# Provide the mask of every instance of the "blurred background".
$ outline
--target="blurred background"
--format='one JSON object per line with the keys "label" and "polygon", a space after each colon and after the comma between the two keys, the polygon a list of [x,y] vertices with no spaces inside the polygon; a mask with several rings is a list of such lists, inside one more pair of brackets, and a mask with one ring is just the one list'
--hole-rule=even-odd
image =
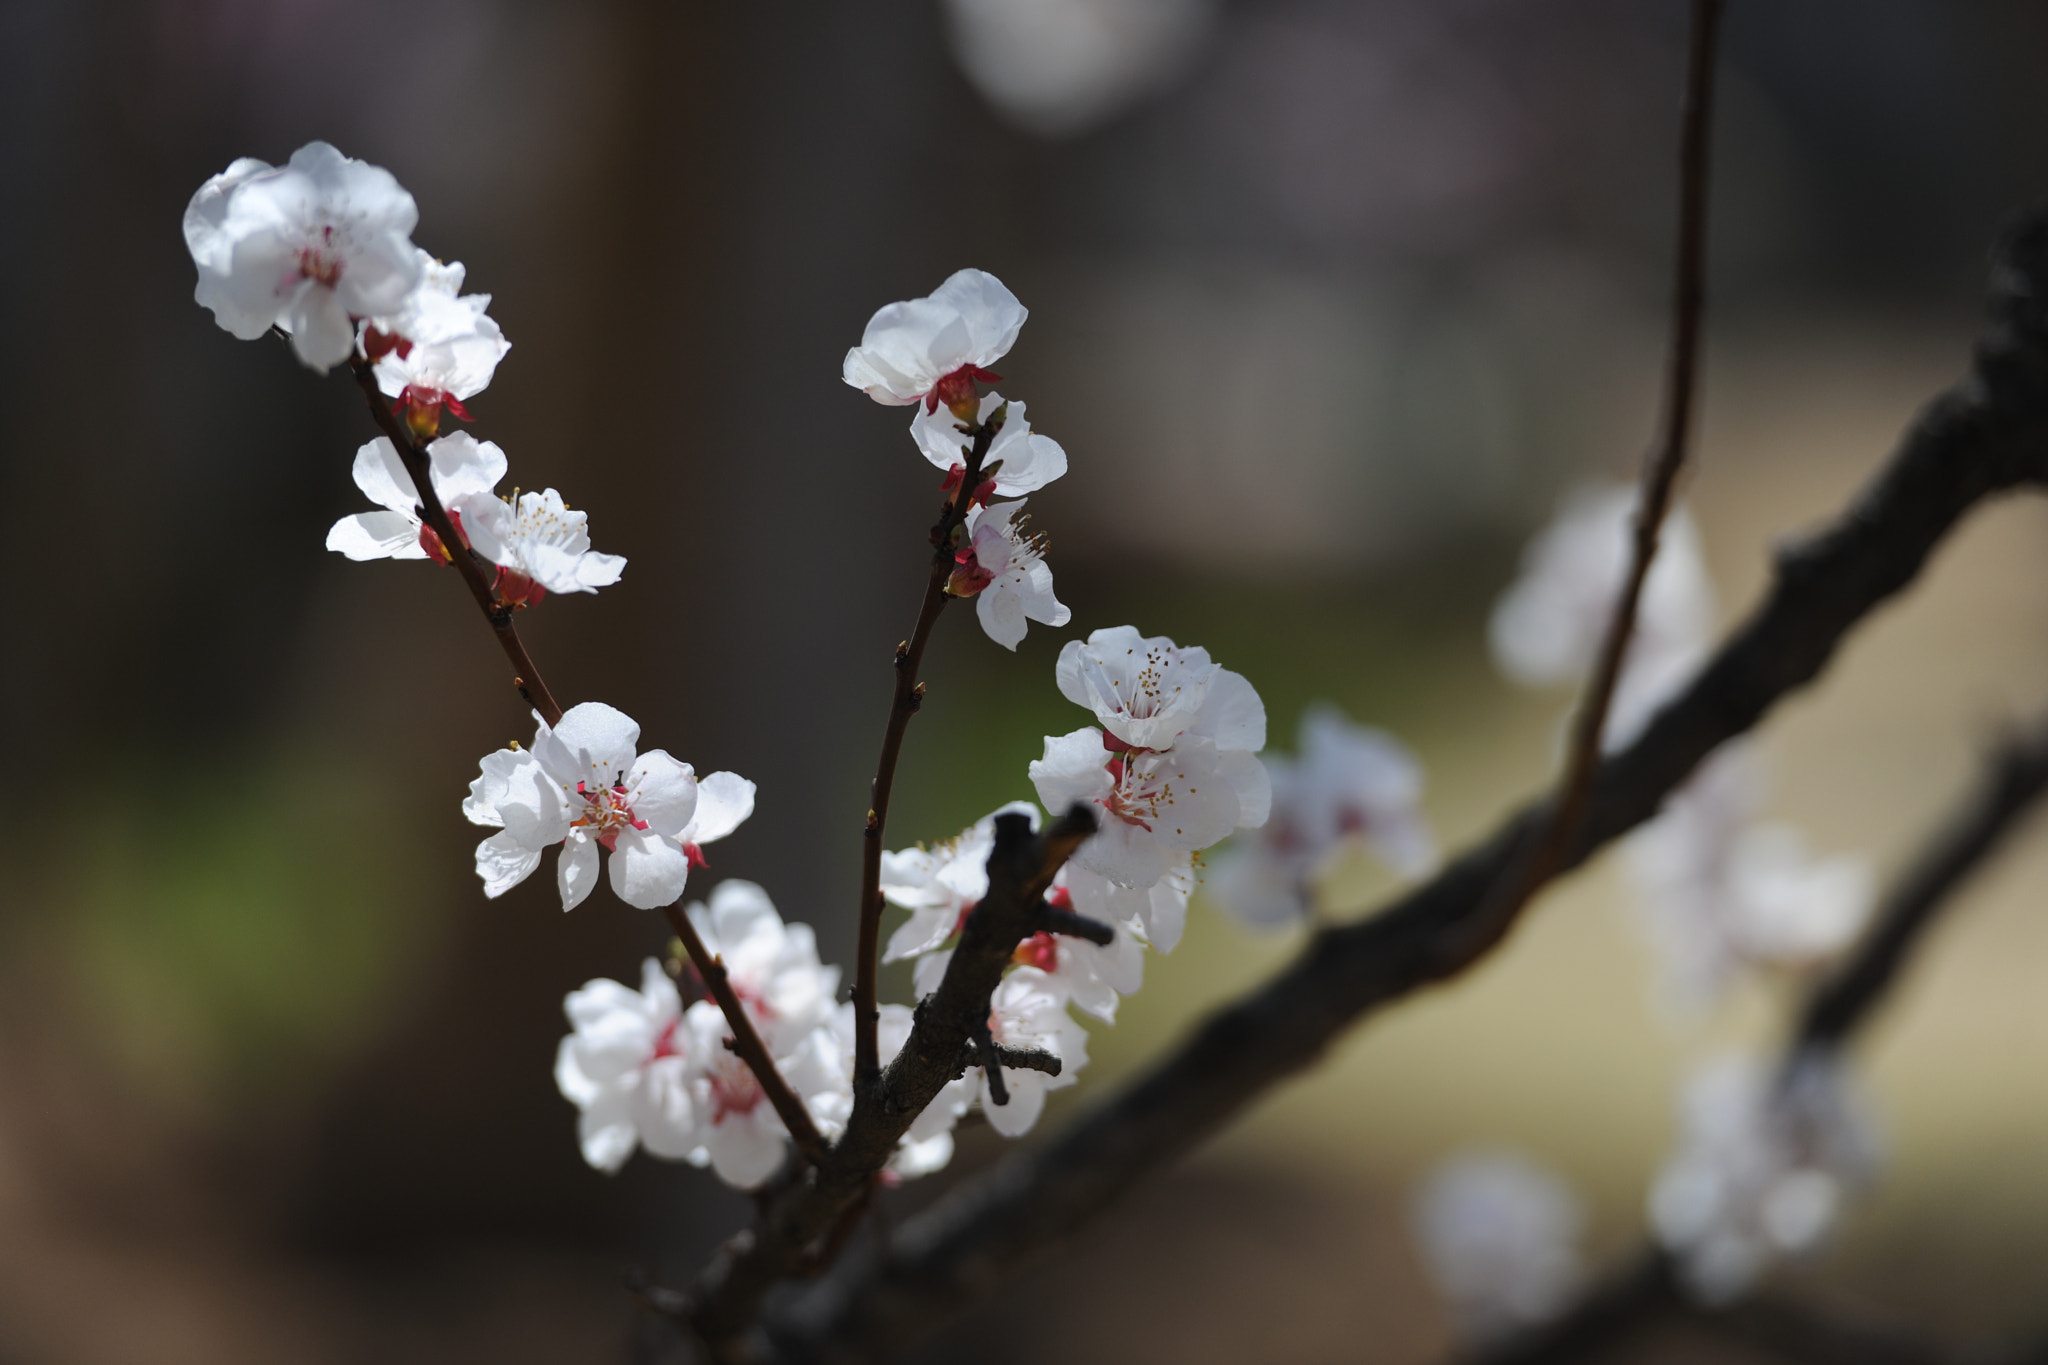
{"label": "blurred background", "polygon": [[[349,459],[371,432],[351,384],[303,371],[280,344],[233,342],[194,301],[178,218],[199,182],[244,154],[277,162],[314,137],[393,170],[421,203],[418,243],[466,266],[515,348],[473,410],[528,486],[559,486],[631,567],[619,587],[533,611],[523,627],[558,696],[612,701],[700,771],[731,767],[760,782],[759,811],[697,877],[751,876],[846,962],[867,783],[887,696],[889,651],[913,617],[936,482],[890,411],[840,385],[836,369],[872,310],[972,263],[999,274],[1033,311],[1002,385],[1070,452],[1073,474],[1031,500],[1077,632],[1126,622],[1205,646],[1264,693],[1279,748],[1317,698],[1399,734],[1429,769],[1428,817],[1456,849],[1543,781],[1564,697],[1514,689],[1488,663],[1485,613],[1565,488],[1632,472],[1656,408],[1684,15],[1680,0],[877,0],[859,6],[524,0],[0,0],[0,328],[8,751],[0,903],[0,1362],[618,1361],[661,1351],[619,1285],[627,1266],[680,1281],[748,1212],[708,1175],[640,1157],[614,1178],[587,1169],[550,1073],[564,992],[661,950],[660,924],[603,896],[564,917],[546,877],[486,903],[457,806],[479,755],[529,731],[493,644],[452,576],[325,553],[326,526],[360,507]],[[1450,1341],[1407,1241],[1408,1190],[1439,1157],[1474,1143],[1519,1143],[1590,1200],[1595,1253],[1629,1247],[1697,1038],[1669,1026],[1621,880],[1605,862],[1543,900],[1503,954],[1356,1035],[1041,1272],[1057,1306],[1027,1321],[984,1313],[930,1349],[999,1360],[1428,1361]],[[1705,416],[1691,497],[1729,621],[1762,584],[1771,543],[1837,508],[1968,355],[1990,242],[2048,166],[2048,13],[2028,0],[1733,0],[1726,27]],[[2048,1324],[2048,997],[2048,851],[2030,826],[1935,938],[1860,1054],[1887,1137],[1888,1175],[1827,1255],[1786,1282],[1987,1341]],[[2048,509],[2023,500],[1988,509],[1765,730],[1776,814],[1889,872],[1963,786],[1995,726],[2048,700]],[[891,844],[943,837],[1027,786],[1041,737],[1081,723],[1052,685],[1061,633],[1037,627],[1012,659],[957,613],[942,623],[898,790]],[[1089,1044],[1096,1063],[1048,1114],[1055,1125],[1296,946],[1248,936],[1198,900],[1185,943]],[[1713,1042],[1770,1039],[1788,996],[1759,988],[1714,1019]],[[998,1154],[985,1129],[898,1214]]]}

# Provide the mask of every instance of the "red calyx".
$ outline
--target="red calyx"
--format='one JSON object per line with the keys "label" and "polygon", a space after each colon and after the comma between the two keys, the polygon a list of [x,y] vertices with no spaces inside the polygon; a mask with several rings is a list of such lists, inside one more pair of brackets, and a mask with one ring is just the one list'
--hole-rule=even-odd
{"label": "red calyx", "polygon": [[366,358],[373,362],[395,352],[402,360],[408,356],[414,344],[409,338],[397,333],[386,333],[372,326],[366,328],[363,340],[363,347]]}
{"label": "red calyx", "polygon": [[977,381],[991,383],[1000,382],[1001,376],[969,363],[940,378],[926,397],[926,411],[931,414],[943,402],[962,422],[973,423],[978,419],[980,398]]}
{"label": "red calyx", "polygon": [[497,572],[495,590],[500,600],[508,606],[518,609],[537,605],[546,595],[543,587],[525,574],[500,566]]}
{"label": "red calyx", "polygon": [[1036,967],[1050,974],[1058,969],[1060,951],[1056,936],[1044,931],[1039,931],[1019,944],[1012,954],[1012,961],[1019,965]]}
{"label": "red calyx", "polygon": [[[428,525],[422,522],[418,542],[430,559],[436,559],[443,563],[452,563],[452,556],[437,533]],[[467,538],[462,526],[460,512],[451,508],[446,513],[465,549],[469,548]]]}
{"label": "red calyx", "polygon": [[682,845],[689,866],[694,869],[708,869],[708,862],[698,844],[693,842]]}
{"label": "red calyx", "polygon": [[961,547],[955,554],[956,568],[948,580],[947,592],[956,597],[971,597],[985,589],[993,580],[994,574],[980,564],[970,545]]}

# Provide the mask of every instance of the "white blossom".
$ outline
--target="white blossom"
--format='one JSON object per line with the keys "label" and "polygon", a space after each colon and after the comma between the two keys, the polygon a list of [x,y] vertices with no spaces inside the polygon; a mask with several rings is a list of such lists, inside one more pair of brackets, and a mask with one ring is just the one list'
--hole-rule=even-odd
{"label": "white blossom", "polygon": [[[356,514],[337,520],[328,534],[325,547],[358,562],[379,558],[428,559],[430,543],[438,558],[447,558],[437,536],[423,526],[417,485],[389,438],[379,437],[358,448],[352,474],[359,489],[383,510]],[[507,471],[506,456],[495,443],[477,441],[464,431],[436,439],[427,447],[434,490],[445,510],[472,493],[488,497]]]}
{"label": "white blossom", "polygon": [[476,550],[501,568],[500,594],[523,605],[536,602],[547,592],[590,592],[618,581],[626,562],[625,558],[591,551],[585,513],[568,508],[555,489],[519,494],[516,505],[487,492],[470,494],[457,502],[465,533]]}
{"label": "white blossom", "polygon": [[1134,627],[1124,626],[1094,631],[1085,641],[1071,641],[1063,648],[1056,667],[1056,679],[1063,697],[1094,712],[1100,725],[1128,748],[1165,750],[1184,732],[1207,737],[1218,750],[1257,751],[1265,746],[1266,722],[1263,704],[1246,678],[1214,664],[1204,648],[1176,646],[1169,637],[1143,637]]}
{"label": "white blossom", "polygon": [[1030,765],[1029,774],[1046,809],[1064,811],[1076,803],[1098,806],[1099,831],[1078,847],[1071,860],[1076,866],[1137,890],[1150,887],[1166,875],[1173,854],[1195,852],[1216,843],[1237,828],[1255,828],[1266,820],[1271,799],[1265,771],[1254,755],[1241,749],[1221,750],[1207,736],[1183,732],[1168,750],[1110,748],[1102,731],[1089,727],[1058,737],[1046,737],[1043,757]]}
{"label": "white blossom", "polygon": [[[1514,681],[1538,687],[1575,681],[1591,669],[1630,562],[1637,492],[1628,486],[1606,486],[1579,490],[1567,498],[1555,520],[1531,542],[1523,556],[1521,575],[1496,604],[1488,634],[1496,662]],[[1604,738],[1611,744],[1629,739],[1695,668],[1708,642],[1714,619],[1714,598],[1696,530],[1683,507],[1672,508],[1661,529],[1658,551],[1645,582]]]}
{"label": "white blossom", "polygon": [[1038,969],[1026,966],[1011,970],[997,986],[990,1003],[990,1028],[993,1041],[1009,1048],[1048,1051],[1061,1059],[1061,1073],[1056,1077],[1033,1071],[1001,1067],[1008,1102],[996,1105],[984,1074],[979,1087],[980,1105],[992,1128],[1006,1137],[1019,1137],[1033,1127],[1043,1110],[1046,1092],[1075,1085],[1078,1072],[1087,1064],[1086,1033],[1067,1013],[1065,996]]}
{"label": "white blossom", "polygon": [[1717,999],[1737,976],[1746,970],[1809,970],[1838,954],[1860,932],[1874,904],[1875,880],[1867,861],[1850,855],[1821,859],[1809,856],[1797,831],[1781,824],[1752,822],[1763,786],[1753,747],[1737,743],[1715,753],[1685,786],[1669,798],[1662,813],[1624,844],[1672,1003],[1685,1012],[1697,1011]]}
{"label": "white blossom", "polygon": [[951,0],[944,6],[953,53],[973,85],[1004,118],[1028,131],[1050,137],[1070,136],[1102,124],[1186,71],[1214,27],[1220,7],[1215,0]]}
{"label": "white blossom", "polygon": [[613,707],[592,701],[569,709],[555,728],[539,721],[532,749],[508,748],[486,756],[462,809],[472,823],[501,829],[476,847],[476,866],[487,896],[497,897],[533,873],[545,848],[561,844],[557,883],[565,911],[582,903],[596,883],[600,846],[610,851],[609,874],[614,893],[629,904],[646,910],[672,904],[685,888],[689,864],[678,838],[694,816],[698,790],[692,768],[659,750],[636,754],[639,726]]}
{"label": "white blossom", "polygon": [[1353,724],[1336,707],[1311,707],[1303,716],[1296,759],[1267,756],[1263,761],[1272,786],[1272,811],[1264,825],[1238,839],[1229,854],[1219,860],[1207,884],[1210,896],[1242,922],[1259,929],[1294,923],[1310,913],[1315,884],[1334,859],[1355,848],[1366,848],[1404,878],[1424,875],[1436,864],[1436,845],[1418,809],[1423,772],[1411,752],[1383,731]]}
{"label": "white blossom", "polygon": [[486,314],[492,298],[487,294],[460,295],[466,268],[459,262],[443,264],[419,250],[420,282],[391,316],[367,319],[360,347],[373,360],[380,392],[413,407],[448,406],[458,417],[469,418],[463,401],[487,387],[510,346],[496,321]]}
{"label": "white blossom", "polygon": [[1055,627],[1067,624],[1072,612],[1055,598],[1051,571],[1044,561],[1044,537],[1024,530],[1023,500],[991,506],[972,507],[965,522],[966,540],[957,553],[948,591],[956,596],[975,596],[979,622],[991,639],[1013,652],[1027,632],[1027,619]]}
{"label": "white blossom", "polygon": [[864,330],[861,344],[848,351],[843,368],[844,381],[885,405],[906,405],[923,400],[928,411],[941,405],[973,411],[977,380],[996,381],[986,369],[1010,350],[1027,316],[1027,310],[995,276],[971,267],[954,273],[929,296],[887,305],[875,313]]}
{"label": "white blossom", "polygon": [[1775,1260],[1811,1250],[1832,1230],[1847,1196],[1872,1178],[1877,1158],[1873,1126],[1849,1088],[1837,1057],[1809,1053],[1785,1075],[1775,1075],[1747,1057],[1723,1056],[1698,1070],[1682,1091],[1680,1144],[1653,1184],[1649,1201],[1650,1221],[1661,1245],[1676,1259],[1684,1285],[1704,1302],[1725,1303],[1743,1295]]}
{"label": "white blossom", "polygon": [[[980,398],[974,426],[996,421],[1000,424],[984,456],[982,477],[989,485],[989,494],[1013,498],[1036,491],[1068,472],[1068,457],[1059,443],[1030,429],[1023,401],[1008,401],[992,391]],[[948,474],[947,488],[954,487],[964,474],[966,459],[973,440],[972,430],[949,409],[941,410],[935,405],[930,411],[920,408],[911,423],[911,434],[928,461]]]}
{"label": "white blossom", "polygon": [[[740,1190],[759,1186],[783,1164],[788,1130],[748,1064],[724,1045],[732,1032],[720,1008],[709,1000],[699,1000],[685,1012],[684,1025],[693,1055],[702,1060],[691,1074],[692,1097],[697,1116],[697,1146],[686,1157],[692,1164],[711,1167],[720,1179]],[[806,1108],[830,1108],[819,1097],[834,1095],[840,1086],[836,1044],[829,1026],[816,1026],[800,1035],[788,1050],[770,1049],[777,1071]]]}
{"label": "white blossom", "polygon": [[1023,814],[1035,833],[1041,821],[1038,808],[1027,802],[1011,802],[982,818],[953,838],[932,847],[885,852],[881,860],[880,889],[887,902],[912,912],[910,919],[896,929],[887,944],[883,962],[893,962],[938,949],[957,934],[967,913],[988,893],[987,861],[994,848],[994,824],[998,815]]}
{"label": "white blossom", "polygon": [[681,1160],[698,1146],[690,1072],[696,1058],[686,1054],[680,995],[657,961],[649,957],[643,965],[643,985],[638,992],[609,979],[592,980],[566,998],[565,1011],[574,1031],[561,1041],[554,1071],[560,1092],[579,1108],[579,1141],[584,1158],[593,1167],[610,1173],[619,1169],[638,1145],[658,1156]]}
{"label": "white blossom", "polygon": [[1510,1151],[1474,1151],[1446,1160],[1432,1173],[1413,1201],[1412,1218],[1424,1264],[1461,1325],[1477,1338],[1494,1338],[1550,1320],[1559,1313],[1584,1277],[1578,1242],[1585,1224],[1584,1208],[1568,1186],[1521,1154]]}
{"label": "white blossom", "polygon": [[1076,912],[1099,922],[1115,924],[1132,931],[1153,950],[1168,954],[1176,947],[1184,931],[1187,906],[1197,880],[1193,853],[1168,853],[1165,873],[1149,887],[1131,889],[1070,862],[1061,871]]}
{"label": "white blossom", "polygon": [[255,339],[275,326],[288,332],[300,361],[322,371],[348,358],[355,344],[355,318],[394,313],[419,281],[421,262],[409,236],[417,221],[416,203],[388,171],[344,156],[324,141],[301,147],[282,168],[244,157],[204,184],[190,202],[183,220],[185,240],[199,273],[195,298],[213,312],[219,325],[242,339]]}
{"label": "white blossom", "polygon": [[762,887],[749,881],[729,879],[716,885],[707,903],[692,902],[685,911],[708,951],[723,961],[730,985],[758,1026],[772,1054],[794,1049],[811,1030],[830,1026],[840,969],[820,963],[813,929],[805,923],[785,924]]}

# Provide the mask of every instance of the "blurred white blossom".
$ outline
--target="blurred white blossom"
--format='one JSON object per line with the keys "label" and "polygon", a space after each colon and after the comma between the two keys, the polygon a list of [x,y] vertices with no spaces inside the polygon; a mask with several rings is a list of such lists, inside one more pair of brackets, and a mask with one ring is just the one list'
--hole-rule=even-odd
{"label": "blurred white blossom", "polygon": [[954,54],[977,89],[1005,118],[1023,129],[1046,136],[1067,136],[1095,127],[1179,76],[1195,57],[1216,22],[1215,0],[949,0],[946,9]]}
{"label": "blurred white blossom", "polygon": [[1418,809],[1423,780],[1421,766],[1404,746],[1383,731],[1354,724],[1333,706],[1319,705],[1303,713],[1297,757],[1270,756],[1263,759],[1272,787],[1272,812],[1263,826],[1239,836],[1205,881],[1208,894],[1243,923],[1256,928],[1276,928],[1295,922],[1311,913],[1315,884],[1334,859],[1364,848],[1404,878],[1424,875],[1436,865],[1436,844]]}
{"label": "blurred white blossom", "polygon": [[[1554,520],[1525,549],[1520,576],[1496,603],[1488,635],[1496,663],[1513,680],[1534,687],[1576,682],[1592,668],[1630,562],[1637,491],[1630,486],[1583,487],[1568,497]],[[1658,552],[1647,576],[1603,739],[1610,746],[1627,741],[1688,676],[1705,651],[1714,622],[1714,598],[1696,531],[1684,507],[1673,507],[1661,528]]]}
{"label": "blurred white blossom", "polygon": [[1873,1178],[1877,1154],[1873,1124],[1848,1086],[1843,1066],[1833,1054],[1807,1054],[1781,1075],[1744,1056],[1722,1056],[1697,1070],[1681,1093],[1679,1145],[1653,1183],[1649,1201],[1650,1222],[1661,1245],[1674,1257],[1687,1290],[1707,1303],[1724,1303],[1743,1295],[1776,1260],[1813,1249],[1833,1229],[1847,1196]]}
{"label": "blurred white blossom", "polygon": [[1556,1317],[1584,1277],[1579,1244],[1586,1218],[1580,1201],[1560,1179],[1515,1151],[1482,1151],[1459,1155],[1440,1164],[1417,1193],[1412,1206],[1413,1222],[1425,1266],[1463,1328],[1477,1337],[1495,1337]]}

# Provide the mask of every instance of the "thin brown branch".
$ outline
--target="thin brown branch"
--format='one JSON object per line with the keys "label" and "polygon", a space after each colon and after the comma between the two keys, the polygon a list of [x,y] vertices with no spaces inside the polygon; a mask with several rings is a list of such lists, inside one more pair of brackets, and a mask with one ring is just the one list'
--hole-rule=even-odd
{"label": "thin brown branch", "polygon": [[484,562],[470,550],[442,505],[431,478],[431,457],[420,447],[379,391],[371,363],[359,358],[352,362],[353,374],[362,389],[374,421],[396,449],[413,480],[420,500],[423,521],[434,531],[476,601],[513,668],[515,689],[550,727],[559,723],[563,713],[522,642],[513,623],[513,609],[499,600]]}
{"label": "thin brown branch", "polygon": [[781,1075],[732,986],[721,958],[709,952],[685,911],[673,903],[662,910],[711,996],[717,1002],[732,1031],[731,1050],[749,1067],[803,1157],[814,1165],[823,1159],[827,1146],[803,1104]]}
{"label": "thin brown branch", "polygon": [[[775,1339],[790,1358],[860,1362],[886,1356],[1096,1217],[1145,1175],[1166,1169],[1290,1076],[1315,1063],[1338,1035],[1380,1008],[1457,975],[1501,938],[1483,918],[1498,881],[1550,818],[1545,804],[1525,808],[1429,881],[1368,920],[1325,928],[1272,980],[1212,1014],[1183,1042],[1047,1142],[1020,1150],[897,1229],[886,1255],[853,1257],[774,1322]],[[1819,676],[1851,628],[1917,578],[1936,547],[1971,509],[1995,494],[2048,480],[2048,220],[2036,215],[2021,223],[2003,245],[1993,278],[1990,315],[1971,373],[1925,408],[1894,456],[1831,524],[1781,550],[1767,595],[1697,674],[1626,747],[1602,758],[1579,831],[1566,847],[1559,874],[1650,817],[1713,749],[1754,727],[1778,700]]]}
{"label": "thin brown branch", "polygon": [[[393,444],[415,483],[424,522],[436,533],[514,668],[514,686],[548,726],[558,725],[564,715],[513,625],[513,609],[499,600],[484,561],[469,549],[439,498],[431,477],[431,460],[378,390],[372,365],[358,357],[351,365],[377,426]],[[814,1164],[822,1157],[826,1145],[806,1110],[783,1078],[730,985],[722,963],[707,950],[685,914],[673,904],[664,911],[733,1032],[733,1050],[749,1067],[803,1156]]]}
{"label": "thin brown branch", "polygon": [[853,1004],[855,1012],[855,1093],[871,1088],[879,1071],[877,1036],[879,931],[884,905],[880,884],[880,864],[895,771],[908,724],[923,703],[924,685],[916,678],[930,635],[949,598],[946,589],[955,564],[953,539],[972,505],[988,449],[1000,426],[988,421],[976,427],[958,488],[945,504],[930,533],[932,558],[927,582],[912,635],[896,648],[893,694],[864,829],[861,896]]}
{"label": "thin brown branch", "polygon": [[1722,0],[1693,0],[1680,143],[1679,205],[1672,328],[1659,432],[1642,470],[1628,569],[1606,627],[1595,664],[1575,715],[1552,819],[1523,865],[1504,883],[1500,904],[1491,915],[1505,928],[1531,896],[1556,873],[1584,818],[1614,697],[1627,657],[1643,589],[1657,552],[1660,533],[1685,462],[1696,402],[1704,308],[1713,100]]}

